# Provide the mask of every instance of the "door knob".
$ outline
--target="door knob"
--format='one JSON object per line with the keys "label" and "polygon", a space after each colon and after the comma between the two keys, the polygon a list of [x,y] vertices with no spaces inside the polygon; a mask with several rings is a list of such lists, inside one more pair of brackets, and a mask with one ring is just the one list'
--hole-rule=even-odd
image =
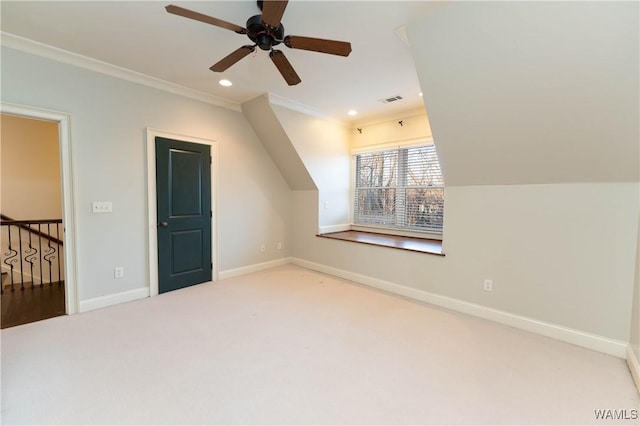
{"label": "door knob", "polygon": [[161,221],[159,224],[159,226],[164,228],[167,227],[168,227],[168,223],[164,221]]}

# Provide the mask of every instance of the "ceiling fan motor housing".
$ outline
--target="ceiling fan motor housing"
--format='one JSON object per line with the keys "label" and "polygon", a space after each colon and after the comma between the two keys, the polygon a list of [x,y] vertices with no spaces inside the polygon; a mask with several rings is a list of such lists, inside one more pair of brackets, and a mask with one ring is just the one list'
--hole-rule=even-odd
{"label": "ceiling fan motor housing", "polygon": [[272,47],[281,43],[285,34],[284,26],[281,24],[274,30],[267,28],[262,21],[262,15],[255,15],[248,19],[246,24],[247,36],[263,50],[271,50]]}

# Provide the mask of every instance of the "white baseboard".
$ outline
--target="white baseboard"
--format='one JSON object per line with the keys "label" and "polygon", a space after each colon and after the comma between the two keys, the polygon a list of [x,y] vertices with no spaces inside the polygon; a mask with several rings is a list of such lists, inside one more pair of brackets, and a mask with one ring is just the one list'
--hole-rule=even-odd
{"label": "white baseboard", "polygon": [[400,285],[394,283],[336,268],[331,267],[297,258],[291,258],[291,262],[297,265],[320,272],[336,276],[388,292],[467,314],[562,341],[615,356],[621,358],[625,358],[627,342],[612,339],[578,330],[565,327],[502,311],[476,304]]}
{"label": "white baseboard", "polygon": [[84,300],[79,302],[79,311],[80,313],[94,310],[118,304],[128,302],[147,297],[149,298],[150,292],[148,287],[144,287],[120,293]]}
{"label": "white baseboard", "polygon": [[631,346],[632,345],[627,345],[626,356],[626,361],[638,391],[640,394],[640,361],[637,357]]}
{"label": "white baseboard", "polygon": [[[79,312],[85,312],[135,300],[151,296],[149,287],[143,287],[125,292],[84,300],[79,302]],[[242,275],[284,265],[291,263],[291,259],[288,257],[262,263],[219,272],[218,279],[220,280]]]}
{"label": "white baseboard", "polygon": [[238,268],[222,271],[219,272],[218,277],[219,280],[222,280],[251,273],[260,271],[274,267],[280,266],[292,263],[290,258],[287,257],[278,259],[261,263]]}

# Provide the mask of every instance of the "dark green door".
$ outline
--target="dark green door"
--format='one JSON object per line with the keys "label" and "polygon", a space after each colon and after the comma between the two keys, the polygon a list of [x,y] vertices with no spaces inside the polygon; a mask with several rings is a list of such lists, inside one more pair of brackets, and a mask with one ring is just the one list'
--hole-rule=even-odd
{"label": "dark green door", "polygon": [[210,146],[156,137],[156,156],[158,265],[159,293],[170,291],[212,280],[211,245],[211,165]]}

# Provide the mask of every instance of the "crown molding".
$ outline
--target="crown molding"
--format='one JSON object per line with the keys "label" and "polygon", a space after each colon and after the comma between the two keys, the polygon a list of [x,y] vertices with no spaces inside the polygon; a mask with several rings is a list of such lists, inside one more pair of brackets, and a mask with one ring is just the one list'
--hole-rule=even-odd
{"label": "crown molding", "polygon": [[270,104],[280,106],[300,113],[318,118],[323,120],[332,122],[343,127],[347,127],[347,123],[322,113],[309,106],[289,99],[272,93],[268,92],[266,96]]}
{"label": "crown molding", "polygon": [[213,105],[240,112],[240,104],[200,91],[182,86],[111,64],[55,47],[38,42],[9,33],[0,31],[0,44],[6,47],[89,70],[156,89],[186,97]]}

